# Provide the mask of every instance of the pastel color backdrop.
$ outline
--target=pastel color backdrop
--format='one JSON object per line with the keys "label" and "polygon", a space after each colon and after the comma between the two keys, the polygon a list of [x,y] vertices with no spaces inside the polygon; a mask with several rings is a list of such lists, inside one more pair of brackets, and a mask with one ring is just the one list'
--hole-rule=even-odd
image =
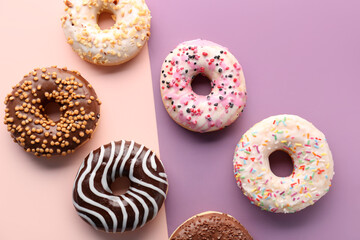
{"label": "pastel color backdrop", "polygon": [[[360,166],[356,143],[360,130],[358,126],[360,96],[357,90],[360,86],[358,72],[360,60],[359,1],[311,0],[296,1],[280,0],[267,1],[231,0],[223,1],[207,0],[146,0],[152,12],[152,34],[149,44],[151,71],[147,47],[134,60],[119,67],[97,67],[80,60],[66,43],[60,25],[60,18],[63,13],[63,3],[59,1],[1,1],[0,11],[1,43],[3,47],[1,64],[0,99],[4,98],[14,84],[21,80],[22,76],[34,67],[47,66],[55,64],[79,70],[93,85],[102,101],[100,124],[92,139],[74,154],[64,158],[45,159],[32,157],[11,141],[5,127],[0,127],[0,142],[2,153],[0,173],[1,200],[0,239],[130,239],[163,240],[186,219],[199,212],[213,210],[226,212],[234,216],[248,229],[255,239],[335,239],[339,238],[356,239],[356,226],[360,208],[356,201],[360,196],[357,170]],[[232,157],[235,146],[241,136],[250,126],[268,116],[282,113],[297,114],[311,121],[326,134],[333,153],[336,174],[330,192],[315,205],[293,215],[277,215],[262,211],[251,205],[238,188],[232,175]],[[77,216],[71,202],[71,190],[74,177],[82,160],[90,151],[111,140],[123,138],[137,140],[158,151],[157,135],[159,136],[161,157],[169,176],[170,187],[166,204],[167,218],[163,207],[158,217],[139,231],[122,235],[107,234],[93,230]],[[179,127],[170,119],[162,105],[159,89],[160,68],[164,58],[178,43],[195,38],[208,39],[228,47],[243,65],[249,96],[248,103],[243,115],[230,127],[222,131],[208,134],[193,133]],[[1,109],[0,119],[5,115]],[[143,98],[132,98],[136,94]],[[153,96],[151,78],[153,82]]]}
{"label": "pastel color backdrop", "polygon": [[[360,206],[357,202],[360,197],[360,184],[358,177],[360,165],[357,140],[360,134],[359,124],[360,114],[359,74],[360,52],[360,0],[304,0],[300,1],[278,0],[229,0],[223,1],[195,0],[148,0],[148,4],[152,11],[152,36],[149,43],[161,156],[166,165],[169,178],[170,187],[166,204],[169,233],[189,217],[202,211],[215,210],[226,212],[236,217],[256,239],[358,239],[358,217],[360,213]],[[333,153],[336,173],[329,193],[313,206],[295,214],[284,215],[265,212],[250,204],[236,185],[233,175],[232,161],[234,149],[242,134],[255,123],[269,116],[284,113],[297,114],[310,121],[325,133]],[[248,92],[248,103],[242,116],[231,126],[224,130],[208,134],[193,133],[180,127],[171,120],[162,104],[159,87],[161,65],[166,56],[178,43],[197,38],[211,40],[229,48],[243,66]]]}
{"label": "pastel color backdrop", "polygon": [[[13,143],[5,125],[1,123],[0,130],[1,161],[0,174],[0,236],[0,240],[41,239],[61,240],[66,239],[79,239],[96,240],[100,239],[141,240],[164,240],[168,238],[166,225],[165,208],[163,207],[156,218],[141,229],[134,232],[123,234],[109,234],[95,230],[81,219],[77,214],[72,204],[72,189],[75,176],[82,161],[90,151],[113,140],[128,139],[142,143],[159,153],[150,68],[147,46],[143,49],[139,55],[129,63],[116,67],[98,67],[80,59],[66,42],[61,26],[60,18],[63,13],[64,5],[62,1],[51,1],[47,0],[29,1],[21,1],[1,1],[0,14],[0,21],[2,54],[1,63],[0,98],[3,103],[7,93],[11,91],[11,87],[20,81],[24,75],[36,67],[56,65],[60,67],[66,66],[70,69],[76,69],[92,84],[102,102],[100,123],[91,140],[80,148],[73,154],[66,157],[59,157],[48,159],[34,157],[24,152],[17,144]],[[1,104],[0,119],[4,118],[4,105]]]}

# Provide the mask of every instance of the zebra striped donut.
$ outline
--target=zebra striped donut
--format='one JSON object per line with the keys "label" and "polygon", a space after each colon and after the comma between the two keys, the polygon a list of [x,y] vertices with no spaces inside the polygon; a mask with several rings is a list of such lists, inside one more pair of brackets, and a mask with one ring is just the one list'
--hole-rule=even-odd
{"label": "zebra striped donut", "polygon": [[[97,230],[103,230],[107,232],[117,232],[132,231],[143,226],[156,216],[166,197],[168,185],[166,174],[162,163],[153,152],[144,146],[136,143],[122,140],[117,142],[113,141],[93,151],[86,157],[81,166],[75,179],[73,194],[73,203],[80,217]],[[126,193],[119,196],[113,194],[110,188],[111,184],[117,177],[127,177],[130,181],[130,187]]]}

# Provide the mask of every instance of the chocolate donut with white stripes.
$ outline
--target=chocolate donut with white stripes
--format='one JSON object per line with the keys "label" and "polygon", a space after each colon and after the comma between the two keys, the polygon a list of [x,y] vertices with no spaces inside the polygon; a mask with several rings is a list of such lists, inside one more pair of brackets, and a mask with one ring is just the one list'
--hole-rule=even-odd
{"label": "chocolate donut with white stripes", "polygon": [[[117,232],[132,231],[143,226],[156,216],[166,197],[168,186],[167,177],[162,163],[155,153],[150,150],[143,145],[130,141],[122,140],[117,142],[113,141],[93,151],[86,157],[81,166],[75,179],[73,194],[73,203],[80,217],[96,229],[108,232]],[[111,184],[117,177],[127,177],[130,181],[130,186],[126,193],[119,196],[113,194],[110,188]]]}

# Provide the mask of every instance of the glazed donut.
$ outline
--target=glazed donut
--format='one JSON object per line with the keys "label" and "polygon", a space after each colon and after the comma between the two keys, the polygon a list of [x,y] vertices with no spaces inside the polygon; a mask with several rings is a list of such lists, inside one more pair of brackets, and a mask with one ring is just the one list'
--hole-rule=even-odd
{"label": "glazed donut", "polygon": [[[68,43],[72,46],[73,50],[83,59],[89,62],[100,65],[117,65],[130,60],[138,54],[149,38],[150,34],[150,21],[151,19],[150,12],[144,0],[129,0],[125,1],[113,0],[64,0],[66,15],[61,19],[63,29]],[[110,12],[116,22],[110,29],[101,30],[97,23],[98,16],[103,12]]]}
{"label": "glazed donut", "polygon": [[[162,99],[165,107],[170,116],[176,123],[189,130],[197,132],[207,132],[219,130],[229,125],[236,120],[243,110],[246,102],[246,90],[245,81],[242,68],[233,55],[225,48],[212,42],[203,40],[195,40],[182,43],[175,48],[166,58],[163,64],[161,72],[161,84],[160,84]],[[196,94],[192,89],[191,82],[199,74],[207,76],[211,81],[212,89],[210,94],[206,96]]]}
{"label": "glazed donut", "polygon": [[[332,155],[327,142],[323,133],[316,128],[309,122],[295,115],[276,115],[268,118],[258,123],[248,130],[242,137],[236,148],[233,162],[234,164],[234,173],[238,185],[251,202],[265,210],[277,213],[293,213],[301,210],[313,204],[329,191],[334,173],[334,169]],[[286,152],[292,157],[294,168],[292,174],[287,177],[278,177],[271,172],[269,161],[269,156],[273,151],[281,150]]]}
{"label": "glazed donut", "polygon": [[233,217],[227,214],[213,211],[208,211],[194,216],[187,220],[180,226],[176,229],[172,235],[171,234],[170,240],[190,240],[188,239],[197,240],[209,239],[230,240],[251,240],[253,239],[246,229]]}
{"label": "glazed donut", "polygon": [[[13,89],[11,93],[7,95],[5,102],[6,106],[5,111],[5,123],[15,142],[21,145],[27,152],[31,152],[37,156],[45,156],[50,157],[54,155],[65,155],[72,152],[80,145],[86,142],[92,135],[98,123],[100,107],[100,102],[92,86],[76,71],[70,71],[65,68],[60,69],[55,66],[49,68],[35,69],[24,77]],[[46,115],[45,108],[49,102],[54,102],[60,105],[60,109],[61,115],[59,121],[54,121]]]}
{"label": "glazed donut", "polygon": [[[107,232],[118,232],[131,231],[141,227],[156,216],[166,197],[168,184],[166,175],[162,163],[152,151],[147,148],[132,141],[130,142],[122,140],[118,142],[112,142],[97,149],[89,154],[84,161],[81,166],[76,177],[73,192],[73,203],[79,215],[87,222],[96,229],[103,230]],[[126,193],[119,196],[114,195],[109,186],[119,177],[127,177],[130,181],[130,187]]]}

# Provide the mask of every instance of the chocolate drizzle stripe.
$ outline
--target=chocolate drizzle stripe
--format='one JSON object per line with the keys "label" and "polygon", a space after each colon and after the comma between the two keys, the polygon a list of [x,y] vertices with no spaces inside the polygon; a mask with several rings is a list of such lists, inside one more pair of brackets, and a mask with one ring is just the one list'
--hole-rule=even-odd
{"label": "chocolate drizzle stripe", "polygon": [[[138,155],[133,158],[130,168],[129,177],[130,181],[131,181],[138,184],[154,190],[160,193],[165,199],[166,197],[166,193],[159,188],[153,185],[142,181],[138,179],[133,176],[134,168]],[[142,144],[141,149],[142,150],[144,146]]]}
{"label": "chocolate drizzle stripe", "polygon": [[[96,228],[109,232],[123,232],[129,230],[133,230],[144,225],[156,216],[166,196],[167,183],[163,165],[153,152],[142,145],[138,144],[133,141],[129,142],[122,140],[117,142],[111,142],[90,153],[81,166],[75,180],[74,191],[74,205],[83,219],[91,225],[95,224]],[[114,195],[110,188],[112,180],[123,176],[128,177],[131,183],[127,192],[119,196]],[[86,215],[85,219],[82,215]]]}
{"label": "chocolate drizzle stripe", "polygon": [[101,182],[103,187],[108,193],[112,194],[112,192],[109,186],[108,187],[107,178],[107,174],[108,170],[110,167],[112,163],[114,157],[115,151],[115,144],[113,140],[111,143],[111,151],[109,160],[105,168],[104,172],[102,176]]}
{"label": "chocolate drizzle stripe", "polygon": [[[94,216],[100,220],[104,227],[106,231],[107,233],[108,231],[108,227],[105,220],[103,216],[102,216],[98,213],[94,211],[90,210],[80,206],[74,201],[73,200],[73,204],[77,210],[78,209],[80,211],[85,212]],[[79,215],[81,216],[80,214],[82,213],[78,212]]]}
{"label": "chocolate drizzle stripe", "polygon": [[90,219],[87,215],[80,213],[78,213],[78,215],[88,222],[91,226],[93,226],[97,231],[98,229],[96,225],[91,219],[91,217]]}
{"label": "chocolate drizzle stripe", "polygon": [[149,211],[149,209],[147,205],[143,199],[136,194],[132,193],[134,192],[128,191],[128,194],[132,196],[139,201],[144,209],[144,213],[142,225],[141,223],[140,227],[141,227],[145,224],[147,219],[148,219]]}
{"label": "chocolate drizzle stripe", "polygon": [[[89,185],[92,192],[94,194],[97,196],[111,200],[117,200],[115,196],[109,196],[100,192],[95,188],[94,183],[94,179],[96,175],[97,171],[101,165],[102,164],[105,151],[104,146],[101,146],[101,149],[99,158],[95,167],[90,175],[90,178]],[[100,204],[98,204],[102,206],[102,210],[103,208],[109,214],[112,219],[113,223],[113,232],[116,232],[118,222],[115,213],[110,209]]]}
{"label": "chocolate drizzle stripe", "polygon": [[[142,167],[145,173],[151,178],[155,180],[163,183],[167,185],[168,184],[167,181],[164,180],[158,177],[157,177],[150,172],[146,165],[146,161],[148,157],[149,153],[150,155],[151,150],[148,150],[148,151],[145,156],[142,163]],[[154,162],[156,167],[155,159],[155,155],[153,152],[153,155],[151,157],[151,162]]]}
{"label": "chocolate drizzle stripe", "polygon": [[157,167],[155,159],[155,154],[153,154],[151,158],[151,167],[156,171],[157,171]]}
{"label": "chocolate drizzle stripe", "polygon": [[122,225],[121,232],[124,232],[126,228],[128,216],[126,209],[123,203],[121,202],[123,201],[118,201],[118,203],[121,209],[122,213],[123,221]]}
{"label": "chocolate drizzle stripe", "polygon": [[[87,163],[88,164],[85,170],[81,175],[79,178],[78,182],[77,191],[81,199],[90,204],[103,209],[105,207],[100,204],[96,202],[91,199],[87,198],[84,194],[82,190],[82,183],[85,177],[91,170],[91,162],[93,158],[93,152],[90,152]],[[105,230],[107,233],[109,230],[109,228],[103,216],[96,212],[85,208],[80,206],[74,201],[74,206],[78,209],[82,211],[86,212],[97,217],[101,222],[102,223]]]}
{"label": "chocolate drizzle stripe", "polygon": [[154,198],[149,195],[149,194],[144,191],[131,187],[130,186],[129,191],[132,191],[140,194],[146,197],[152,204],[154,208],[154,213],[152,218],[153,218],[157,215],[158,211],[158,207],[156,202]]}
{"label": "chocolate drizzle stripe", "polygon": [[166,178],[167,178],[167,177],[166,173],[161,172],[160,174],[159,172],[159,176]]}
{"label": "chocolate drizzle stripe", "polygon": [[[110,196],[103,194],[100,193],[102,197],[106,198],[113,201],[117,202],[121,209],[123,218],[121,233],[125,231],[128,217],[125,207],[123,203],[119,197],[110,195]],[[109,160],[105,168],[106,169],[108,169],[111,165],[111,161]],[[100,156],[99,158],[98,164],[102,162],[102,160],[100,162],[100,159],[104,159],[103,158],[103,154],[101,158]],[[115,143],[114,142],[111,142],[112,144],[114,143],[112,146],[115,152]],[[105,146],[101,146],[101,152],[104,147]],[[93,192],[96,196],[97,194],[93,191],[92,189],[92,194]],[[116,228],[115,229],[114,227],[113,232],[116,232]],[[78,175],[79,174],[82,168],[81,167],[79,171]],[[104,187],[105,191],[107,189],[102,185]],[[117,224],[117,220],[115,218],[116,222]],[[91,162],[90,160],[90,162],[88,161],[90,164]],[[83,164],[85,162],[84,160]],[[107,183],[106,184],[108,187]],[[111,190],[110,191],[112,194]],[[113,151],[112,149],[111,151]],[[103,184],[103,182],[101,183]],[[113,159],[113,156],[112,157]]]}
{"label": "chocolate drizzle stripe", "polygon": [[135,214],[135,220],[133,226],[132,231],[136,229],[137,226],[139,221],[139,217],[140,213],[139,210],[135,204],[128,198],[124,195],[121,197],[123,197],[125,201],[129,203],[129,204],[132,208]]}
{"label": "chocolate drizzle stripe", "polygon": [[127,153],[124,159],[121,164],[119,172],[119,175],[122,176],[123,170],[125,166],[126,161],[129,159],[131,153],[134,146],[134,141],[131,141],[131,143]]}
{"label": "chocolate drizzle stripe", "polygon": [[123,140],[121,140],[121,145],[118,156],[117,157],[113,166],[111,178],[114,183],[115,179],[116,169],[118,164],[118,163],[120,160],[122,156],[124,151],[125,141]]}

